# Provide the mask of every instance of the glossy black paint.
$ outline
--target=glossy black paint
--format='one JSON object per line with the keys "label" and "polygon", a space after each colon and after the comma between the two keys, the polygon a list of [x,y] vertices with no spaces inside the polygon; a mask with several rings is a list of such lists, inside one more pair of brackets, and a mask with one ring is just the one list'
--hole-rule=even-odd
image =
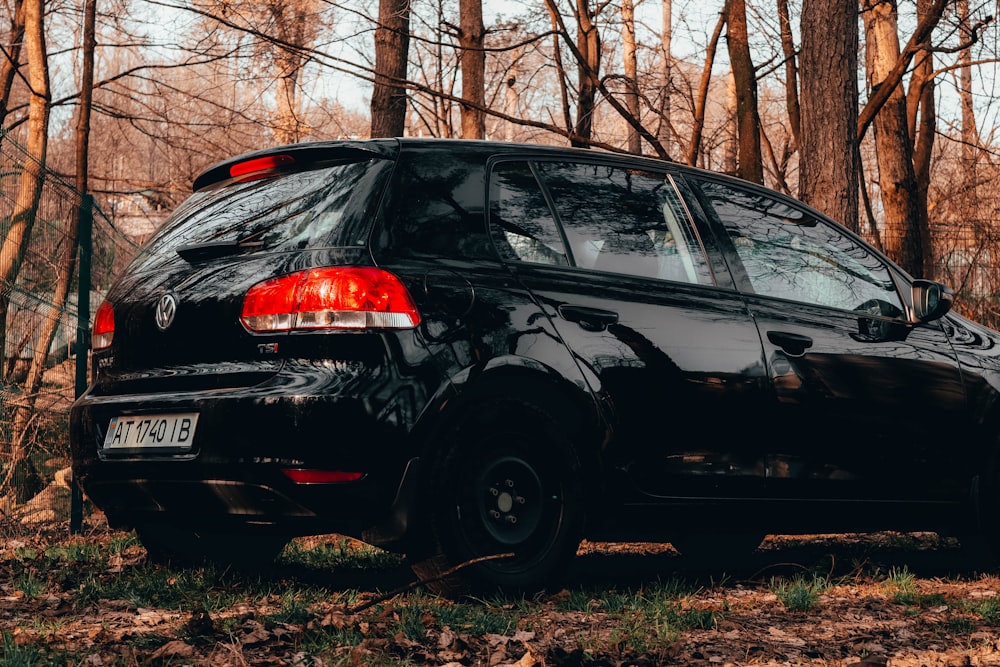
{"label": "glossy black paint", "polygon": [[[152,520],[300,534],[337,531],[404,549],[423,544],[425,463],[440,457],[441,435],[464,414],[501,395],[535,405],[560,425],[582,463],[587,537],[616,539],[668,539],[672,533],[750,528],[766,532],[923,528],[960,531],[976,526],[977,488],[996,454],[1000,379],[997,334],[951,313],[926,323],[912,321],[908,275],[871,250],[893,281],[903,307],[889,314],[845,310],[754,293],[736,248],[699,186],[707,177],[770,198],[811,217],[823,217],[795,201],[738,181],[652,160],[548,147],[431,140],[395,140],[276,149],[253,155],[299,151],[317,165],[369,159],[372,169],[351,192],[347,230],[297,247],[183,251],[154,242],[156,253],[138,258],[107,295],[115,307],[115,344],[94,355],[94,383],[72,410],[73,466],[89,497],[119,525],[139,525]],[[704,265],[691,281],[650,278],[626,265],[586,267],[565,230],[570,213],[549,164],[558,162],[653,176],[668,187],[671,202]],[[416,303],[422,319],[416,330],[262,335],[248,333],[238,322],[243,295],[257,281],[307,268],[333,265],[377,265],[399,275]],[[552,237],[556,263],[518,260],[505,245],[499,214],[491,209],[491,189],[501,164],[518,164],[511,187],[530,189],[517,206],[560,221],[562,238]],[[100,443],[114,415],[187,412],[201,415],[194,449],[183,452],[105,452]],[[342,484],[295,484],[280,472],[289,467],[363,472],[363,480]],[[165,292],[179,301],[175,325],[165,332],[154,326],[153,307]],[[239,157],[206,171],[195,183],[211,191]]]}

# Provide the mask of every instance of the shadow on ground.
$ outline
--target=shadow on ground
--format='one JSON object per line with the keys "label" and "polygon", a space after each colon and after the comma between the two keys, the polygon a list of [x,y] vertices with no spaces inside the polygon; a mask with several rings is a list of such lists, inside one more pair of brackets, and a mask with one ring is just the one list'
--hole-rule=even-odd
{"label": "shadow on ground", "polygon": [[[998,571],[979,547],[965,549],[954,539],[944,539],[933,533],[878,533],[861,534],[800,536],[769,536],[756,551],[742,555],[727,553],[692,558],[681,555],[668,544],[584,543],[560,585],[570,587],[625,588],[637,587],[675,577],[706,584],[725,582],[768,582],[771,578],[818,575],[833,579],[882,575],[905,568],[915,576],[923,578],[974,578],[984,573]],[[380,569],[314,568],[288,564],[278,564],[268,573],[276,578],[301,582],[337,590],[351,589],[382,594],[416,585],[416,579],[407,565],[401,562],[397,565]]]}
{"label": "shadow on ground", "polygon": [[757,550],[746,554],[721,553],[693,558],[686,557],[663,545],[585,545],[572,567],[569,582],[586,585],[638,585],[675,576],[708,582],[733,581],[767,581],[774,577],[789,577],[798,574],[825,576],[832,579],[884,573],[905,568],[917,577],[936,578],[975,577],[986,572],[995,572],[996,568],[979,545],[960,545],[956,539],[944,539],[933,533],[877,533],[786,537],[770,535]]}

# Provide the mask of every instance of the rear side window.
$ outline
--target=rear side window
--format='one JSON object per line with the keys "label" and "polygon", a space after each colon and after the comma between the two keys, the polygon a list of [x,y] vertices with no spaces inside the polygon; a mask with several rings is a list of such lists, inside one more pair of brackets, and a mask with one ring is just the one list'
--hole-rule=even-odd
{"label": "rear side window", "polygon": [[491,176],[490,216],[491,230],[494,240],[504,258],[536,263],[562,265],[569,264],[562,237],[530,165],[523,162],[498,163]]}
{"label": "rear side window", "polygon": [[713,279],[704,252],[690,224],[688,214],[668,175],[609,165],[551,162],[539,162],[536,166],[553,201],[558,219],[562,223],[575,265],[581,268],[696,284],[713,284]]}
{"label": "rear side window", "polygon": [[233,254],[260,251],[276,252],[332,246],[364,245],[380,194],[392,164],[388,161],[375,160],[343,164],[285,174],[265,179],[231,183],[219,188],[197,192],[183,202],[137,258],[138,270],[148,270],[179,259],[178,249],[209,246],[232,247],[218,254]]}

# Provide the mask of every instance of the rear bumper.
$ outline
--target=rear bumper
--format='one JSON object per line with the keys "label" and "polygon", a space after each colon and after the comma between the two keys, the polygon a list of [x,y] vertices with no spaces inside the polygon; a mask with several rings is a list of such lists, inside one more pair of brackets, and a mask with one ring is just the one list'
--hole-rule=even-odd
{"label": "rear bumper", "polygon": [[[346,375],[341,366],[309,364],[305,373],[301,364],[291,363],[267,381],[252,387],[186,393],[82,396],[71,410],[71,438],[74,472],[90,500],[120,526],[133,526],[154,521],[231,530],[253,526],[294,534],[334,532],[361,537],[362,530],[378,525],[387,542],[399,538],[399,525],[405,526],[409,505],[402,507],[404,473],[417,453],[409,434],[423,405],[423,394],[412,381],[402,381],[384,367],[353,369]],[[110,421],[117,416],[168,414],[193,411],[199,415],[191,449],[107,450],[102,446]],[[361,473],[360,480],[338,483],[295,483],[283,472],[287,468]]]}

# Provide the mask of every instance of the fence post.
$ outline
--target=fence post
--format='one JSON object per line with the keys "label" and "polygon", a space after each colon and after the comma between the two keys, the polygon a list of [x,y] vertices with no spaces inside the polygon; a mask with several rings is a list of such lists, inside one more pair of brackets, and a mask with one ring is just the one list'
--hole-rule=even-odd
{"label": "fence post", "polygon": [[[79,273],[78,280],[78,310],[76,340],[76,359],[75,396],[79,397],[86,391],[88,384],[88,353],[90,346],[90,304],[93,214],[93,198],[91,194],[83,193],[81,199],[78,214]],[[83,506],[82,491],[75,476],[72,476],[71,488],[70,533],[75,534],[82,530]]]}

